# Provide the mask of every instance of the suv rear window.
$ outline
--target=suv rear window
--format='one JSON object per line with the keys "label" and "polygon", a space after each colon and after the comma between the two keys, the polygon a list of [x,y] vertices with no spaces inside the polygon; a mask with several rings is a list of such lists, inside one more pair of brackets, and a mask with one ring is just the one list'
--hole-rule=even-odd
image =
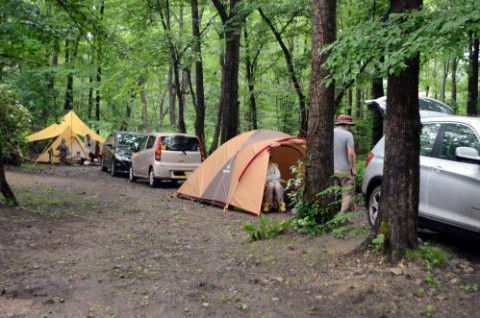
{"label": "suv rear window", "polygon": [[198,140],[196,137],[174,136],[161,136],[161,142],[163,150],[172,151],[200,151],[200,145]]}

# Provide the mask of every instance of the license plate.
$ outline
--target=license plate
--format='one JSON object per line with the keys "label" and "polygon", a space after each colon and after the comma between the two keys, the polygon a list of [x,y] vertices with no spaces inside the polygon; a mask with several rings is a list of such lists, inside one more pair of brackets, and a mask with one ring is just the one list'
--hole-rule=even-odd
{"label": "license plate", "polygon": [[171,177],[174,179],[187,179],[189,174],[189,172],[185,171],[172,171],[171,173]]}

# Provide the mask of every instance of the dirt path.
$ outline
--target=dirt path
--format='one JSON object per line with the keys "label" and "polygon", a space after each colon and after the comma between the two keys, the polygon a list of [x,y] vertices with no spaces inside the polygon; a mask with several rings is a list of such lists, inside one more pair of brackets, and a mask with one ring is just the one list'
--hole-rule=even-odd
{"label": "dirt path", "polygon": [[[367,232],[359,222],[346,238],[338,239],[328,236],[312,238],[291,232],[271,240],[250,243],[243,227],[247,221],[258,221],[252,215],[235,212],[224,213],[222,209],[171,198],[176,188],[166,184],[157,189],[150,189],[146,183],[131,183],[120,177],[113,178],[95,167],[42,166],[31,172],[8,171],[7,177],[23,204],[23,209],[13,209],[0,205],[0,317],[311,317],[417,317],[421,316],[444,317],[473,317],[477,315],[480,302],[480,264],[477,257],[469,260],[454,255],[447,267],[422,270],[421,264],[405,263],[403,267],[393,268],[344,255],[358,244]],[[271,218],[282,219],[289,215],[271,214]]]}

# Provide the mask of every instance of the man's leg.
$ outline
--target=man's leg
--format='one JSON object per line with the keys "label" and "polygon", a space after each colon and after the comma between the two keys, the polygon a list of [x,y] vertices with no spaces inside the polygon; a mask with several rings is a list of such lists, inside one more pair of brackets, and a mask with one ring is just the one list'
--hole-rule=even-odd
{"label": "man's leg", "polygon": [[349,173],[348,173],[341,177],[340,176],[340,181],[342,188],[342,196],[340,213],[345,213],[349,212],[353,204],[353,189],[354,181],[353,176]]}

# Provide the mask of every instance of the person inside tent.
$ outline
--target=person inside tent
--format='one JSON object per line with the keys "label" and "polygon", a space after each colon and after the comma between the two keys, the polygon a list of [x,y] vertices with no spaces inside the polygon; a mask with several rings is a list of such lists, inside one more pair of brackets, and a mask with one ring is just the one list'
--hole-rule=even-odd
{"label": "person inside tent", "polygon": [[281,175],[277,164],[271,161],[271,155],[270,153],[268,168],[267,166],[267,171],[265,184],[264,199],[262,211],[267,213],[271,209],[273,201],[273,197],[274,191],[277,200],[280,212],[286,212],[286,205],[284,201],[283,194],[283,188],[280,182],[281,178]]}
{"label": "person inside tent", "polygon": [[69,149],[67,145],[66,144],[66,139],[64,138],[62,138],[61,142],[56,149],[57,150],[59,151],[59,159],[61,164],[66,164],[67,162],[67,158],[69,151]]}

